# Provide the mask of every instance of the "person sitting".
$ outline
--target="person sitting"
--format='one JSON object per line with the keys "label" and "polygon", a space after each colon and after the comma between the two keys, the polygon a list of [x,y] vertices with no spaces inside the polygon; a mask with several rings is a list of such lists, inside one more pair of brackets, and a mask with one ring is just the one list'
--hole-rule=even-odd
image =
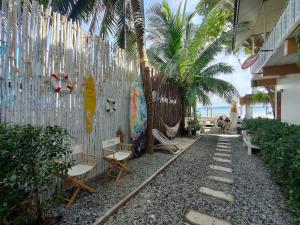
{"label": "person sitting", "polygon": [[224,121],[224,132],[226,130],[227,132],[230,128],[231,122],[229,118],[227,116]]}
{"label": "person sitting", "polygon": [[227,116],[224,121],[227,123],[231,122],[230,121],[230,120]]}
{"label": "person sitting", "polygon": [[217,125],[220,129],[220,131],[224,131],[224,121],[222,116],[220,116],[217,121]]}

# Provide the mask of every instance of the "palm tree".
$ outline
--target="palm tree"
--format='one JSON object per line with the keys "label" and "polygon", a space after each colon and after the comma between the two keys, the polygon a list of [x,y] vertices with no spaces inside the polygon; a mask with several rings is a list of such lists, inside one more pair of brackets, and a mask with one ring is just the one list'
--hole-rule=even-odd
{"label": "palm tree", "polygon": [[134,23],[136,38],[138,49],[140,64],[141,72],[144,85],[145,94],[147,105],[147,135],[146,133],[147,141],[147,151],[152,152],[153,139],[152,138],[153,116],[153,107],[152,90],[151,83],[150,70],[148,62],[148,59],[145,46],[144,37],[144,24],[142,18],[141,11],[142,13],[141,5],[139,0],[131,0],[132,11],[133,13],[134,19]]}
{"label": "palm tree", "polygon": [[199,25],[192,24],[192,20],[197,12],[186,14],[185,9],[185,3],[181,8],[181,4],[176,12],[172,12],[167,2],[163,0],[162,4],[156,4],[151,7],[151,12],[149,20],[150,25],[150,29],[147,33],[147,37],[151,44],[149,51],[150,64],[162,71],[165,77],[175,83],[181,90],[183,102],[185,103],[183,114],[186,110],[186,107],[195,105],[196,95],[202,104],[207,105],[211,103],[208,94],[213,93],[218,95],[230,103],[231,99],[238,95],[237,90],[229,83],[223,80],[214,77],[221,73],[227,74],[233,71],[231,66],[221,62],[215,63],[215,57],[224,50],[223,43],[227,34],[223,34],[222,30],[214,34],[207,32],[207,24],[213,23],[209,17]]}
{"label": "palm tree", "polygon": [[103,37],[107,36],[109,33],[116,36],[116,44],[120,47],[132,51],[132,47],[136,43],[137,50],[139,57],[140,67],[146,100],[147,106],[147,135],[146,133],[147,143],[146,150],[152,153],[153,139],[152,135],[153,119],[153,109],[152,92],[150,70],[145,46],[144,35],[143,4],[143,0],[66,0],[39,0],[45,5],[51,5],[54,10],[66,15],[68,19],[90,21],[91,23],[90,28],[90,32],[94,32],[97,25],[100,25],[100,30],[99,34]]}

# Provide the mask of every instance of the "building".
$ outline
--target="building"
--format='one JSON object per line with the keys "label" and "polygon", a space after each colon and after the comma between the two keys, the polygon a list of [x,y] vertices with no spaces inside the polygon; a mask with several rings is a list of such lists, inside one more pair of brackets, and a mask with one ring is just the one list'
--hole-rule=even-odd
{"label": "building", "polygon": [[[237,28],[233,40],[233,48],[237,48],[252,39],[252,54],[258,54],[256,61],[251,67],[252,79],[252,83],[254,87],[261,86],[269,87],[275,95],[275,118],[282,120],[280,121],[296,124],[300,124],[300,67],[297,66],[297,46],[295,36],[300,30],[300,0],[235,0],[235,17],[234,24]],[[257,43],[257,39],[263,40],[261,44]],[[259,47],[259,52],[255,51],[256,47]]]}

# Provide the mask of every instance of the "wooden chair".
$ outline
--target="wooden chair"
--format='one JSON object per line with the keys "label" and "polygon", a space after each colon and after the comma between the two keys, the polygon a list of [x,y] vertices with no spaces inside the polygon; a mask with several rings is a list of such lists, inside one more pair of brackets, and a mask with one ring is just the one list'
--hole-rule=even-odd
{"label": "wooden chair", "polygon": [[[131,157],[133,150],[133,145],[131,144],[125,144],[120,142],[120,138],[119,137],[111,139],[107,140],[106,140],[102,142],[103,151],[103,155],[102,158],[107,161],[110,165],[110,167],[106,175],[107,176],[116,178],[115,182],[118,183],[122,175],[125,171],[133,174],[133,170],[129,167],[128,168],[127,160]],[[111,148],[116,148],[114,149]]]}
{"label": "wooden chair", "polygon": [[68,183],[73,186],[77,188],[76,189],[72,196],[68,201],[68,202],[66,206],[69,209],[74,202],[80,190],[83,189],[89,192],[95,192],[96,190],[89,185],[87,184],[86,180],[85,180],[89,173],[96,165],[96,156],[93,154],[88,154],[83,152],[83,150],[82,145],[77,144],[77,145],[72,146],[72,155],[80,154],[80,161],[79,163],[74,165],[70,168],[69,169],[66,175],[58,175],[61,177]]}

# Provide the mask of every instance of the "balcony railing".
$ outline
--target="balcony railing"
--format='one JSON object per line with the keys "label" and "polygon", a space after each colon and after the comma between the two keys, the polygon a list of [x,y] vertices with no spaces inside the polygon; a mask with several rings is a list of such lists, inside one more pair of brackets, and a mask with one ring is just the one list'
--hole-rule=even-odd
{"label": "balcony railing", "polygon": [[257,60],[253,65],[251,68],[251,72],[253,73],[257,73],[261,72],[261,69],[270,58],[276,49],[280,47],[280,46],[290,34],[297,26],[300,22],[300,0],[290,0],[287,6],[282,14],[279,19],[277,23],[274,27],[267,40],[263,45],[260,52],[259,51],[259,56]]}

